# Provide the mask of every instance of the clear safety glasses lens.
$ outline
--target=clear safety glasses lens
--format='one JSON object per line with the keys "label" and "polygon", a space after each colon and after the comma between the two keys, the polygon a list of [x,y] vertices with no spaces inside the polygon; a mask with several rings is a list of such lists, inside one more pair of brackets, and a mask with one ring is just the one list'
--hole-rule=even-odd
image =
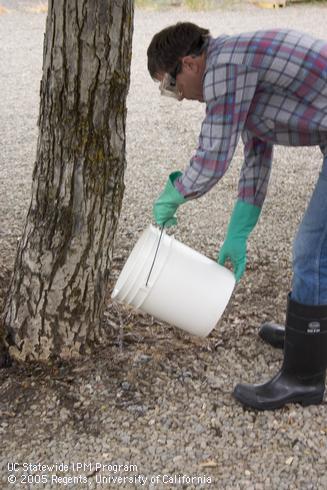
{"label": "clear safety glasses lens", "polygon": [[166,96],[172,97],[178,100],[181,100],[182,96],[181,92],[178,89],[176,83],[176,79],[171,76],[170,74],[166,74],[162,80],[159,87],[161,95]]}

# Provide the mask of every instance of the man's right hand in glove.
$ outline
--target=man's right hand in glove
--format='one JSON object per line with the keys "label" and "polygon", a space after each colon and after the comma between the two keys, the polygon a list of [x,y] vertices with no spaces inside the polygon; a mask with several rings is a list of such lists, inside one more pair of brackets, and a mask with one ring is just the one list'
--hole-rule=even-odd
{"label": "man's right hand in glove", "polygon": [[154,218],[156,223],[160,226],[168,227],[176,224],[177,220],[175,216],[175,213],[179,205],[187,201],[185,199],[174,186],[174,182],[178,177],[182,175],[183,172],[177,171],[170,174],[163,192],[161,194],[154,204],[153,211]]}

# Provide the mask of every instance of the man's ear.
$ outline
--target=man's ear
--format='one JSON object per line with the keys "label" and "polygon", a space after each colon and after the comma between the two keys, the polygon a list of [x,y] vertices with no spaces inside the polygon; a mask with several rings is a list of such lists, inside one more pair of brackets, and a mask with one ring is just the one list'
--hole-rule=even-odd
{"label": "man's ear", "polygon": [[197,72],[199,69],[199,58],[191,55],[186,55],[188,56],[184,56],[181,60],[183,69],[186,71]]}

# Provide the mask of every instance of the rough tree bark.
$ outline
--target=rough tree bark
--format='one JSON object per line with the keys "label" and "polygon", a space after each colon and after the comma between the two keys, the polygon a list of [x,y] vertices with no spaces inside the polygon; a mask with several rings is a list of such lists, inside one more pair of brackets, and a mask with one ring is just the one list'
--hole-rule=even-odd
{"label": "rough tree bark", "polygon": [[10,356],[20,360],[44,360],[75,357],[89,350],[89,346],[101,337],[100,324],[111,261],[113,241],[120,211],[124,187],[126,98],[129,85],[133,16],[133,0],[49,0],[44,46],[43,71],[40,93],[39,135],[32,187],[32,198],[22,238],[20,242],[4,315],[4,324]]}

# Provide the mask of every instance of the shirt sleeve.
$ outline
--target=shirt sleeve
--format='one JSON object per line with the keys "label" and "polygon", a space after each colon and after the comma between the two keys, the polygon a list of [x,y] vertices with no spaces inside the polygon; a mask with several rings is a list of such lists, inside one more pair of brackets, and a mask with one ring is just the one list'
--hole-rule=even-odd
{"label": "shirt sleeve", "polygon": [[174,183],[178,191],[187,199],[197,198],[209,191],[219,180],[227,170],[236,148],[240,136],[243,130],[247,115],[255,92],[258,80],[258,72],[242,65],[226,64],[207,70],[204,80],[204,97],[207,105],[206,110],[206,115],[202,124],[198,147],[188,166],[184,172]]}
{"label": "shirt sleeve", "polygon": [[273,147],[272,143],[260,139],[248,131],[243,131],[242,136],[244,147],[244,162],[241,170],[238,188],[238,198],[261,208],[265,199],[270,176],[273,151]]}

